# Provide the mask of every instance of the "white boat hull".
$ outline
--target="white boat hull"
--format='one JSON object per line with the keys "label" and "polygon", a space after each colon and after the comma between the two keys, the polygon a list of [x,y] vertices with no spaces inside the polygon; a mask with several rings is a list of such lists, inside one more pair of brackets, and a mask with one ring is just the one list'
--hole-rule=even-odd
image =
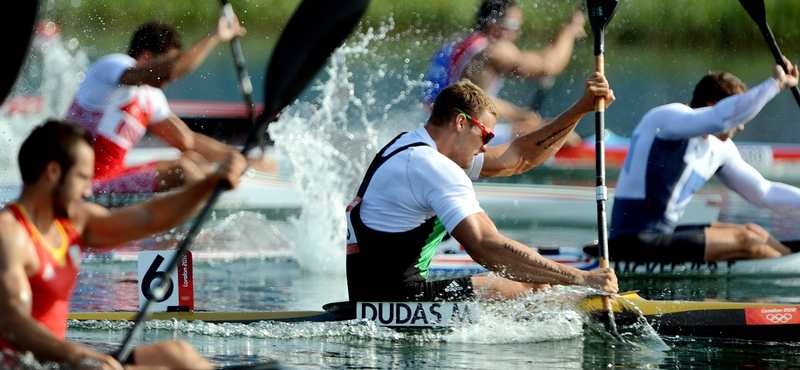
{"label": "white boat hull", "polygon": [[[474,188],[478,199],[482,207],[498,226],[505,227],[570,226],[595,228],[597,224],[595,187],[570,186],[505,184],[476,182]],[[250,170],[244,175],[240,186],[233,190],[224,192],[214,207],[219,210],[245,210],[267,212],[280,211],[297,212],[302,208],[304,201],[300,193],[290,179],[284,176],[276,176]],[[708,223],[717,219],[720,211],[721,197],[715,194],[698,194],[691,201],[680,223]],[[159,159],[176,158],[180,152],[172,148],[136,148],[129,153],[126,164],[131,165],[139,164]],[[107,206],[118,206],[144,199],[152,194],[137,194],[125,195],[115,194],[113,195],[98,195],[95,200]],[[0,189],[0,202],[12,200],[19,195],[19,185],[9,185]],[[613,206],[613,198],[607,201],[607,210]],[[613,191],[608,197],[613,197]]]}
{"label": "white boat hull", "polygon": [[[793,253],[782,257],[731,261],[707,262],[648,262],[614,261],[613,256],[609,264],[619,276],[647,275],[652,276],[707,276],[711,277],[728,276],[800,276],[800,253]],[[458,242],[448,240],[444,246],[457,253],[437,254],[433,259],[428,271],[432,275],[449,276],[467,275],[488,272],[485,268],[477,263],[467,254],[450,245]],[[567,248],[563,247],[553,250],[538,251],[545,257],[560,263],[584,270],[593,270],[599,266],[596,256],[590,255],[577,248]]]}

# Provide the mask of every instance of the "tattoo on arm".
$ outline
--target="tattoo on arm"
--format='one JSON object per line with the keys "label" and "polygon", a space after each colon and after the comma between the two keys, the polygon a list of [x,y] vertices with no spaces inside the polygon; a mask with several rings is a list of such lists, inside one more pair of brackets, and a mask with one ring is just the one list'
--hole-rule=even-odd
{"label": "tattoo on arm", "polygon": [[504,243],[502,247],[516,255],[526,259],[536,264],[545,268],[550,271],[560,275],[567,278],[570,283],[575,283],[577,279],[576,276],[566,271],[561,270],[549,262],[548,260],[541,257],[532,257],[530,253],[526,251],[516,247],[508,243]]}
{"label": "tattoo on arm", "polygon": [[538,146],[543,146],[544,144],[544,149],[547,149],[566,136],[572,128],[577,122],[572,124],[553,133],[547,137],[534,143]]}

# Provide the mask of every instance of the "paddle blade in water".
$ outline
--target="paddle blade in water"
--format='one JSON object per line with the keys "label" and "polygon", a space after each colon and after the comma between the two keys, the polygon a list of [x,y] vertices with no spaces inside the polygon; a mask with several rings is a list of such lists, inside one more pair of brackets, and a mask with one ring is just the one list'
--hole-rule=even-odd
{"label": "paddle blade in water", "polygon": [[284,30],[275,49],[266,74],[264,110],[258,120],[259,124],[272,120],[276,114],[293,100],[316,74],[335,49],[341,45],[363,14],[369,4],[369,0],[305,0],[300,5]]}
{"label": "paddle blade in water", "polygon": [[0,103],[5,100],[12,88],[15,82],[21,67],[24,62],[28,52],[33,34],[36,17],[38,10],[38,0],[27,0],[14,3],[14,21],[8,21],[0,23],[0,30],[2,30],[2,34],[10,36],[5,38],[5,70],[0,76]]}
{"label": "paddle blade in water", "polygon": [[649,323],[639,307],[628,297],[638,297],[635,292],[625,292],[613,296],[612,307],[610,311],[605,308],[603,300],[606,296],[591,296],[587,297],[577,305],[577,308],[589,318],[589,326],[602,336],[611,336],[615,345],[641,349],[645,348],[657,351],[667,351],[672,348],[664,342]]}

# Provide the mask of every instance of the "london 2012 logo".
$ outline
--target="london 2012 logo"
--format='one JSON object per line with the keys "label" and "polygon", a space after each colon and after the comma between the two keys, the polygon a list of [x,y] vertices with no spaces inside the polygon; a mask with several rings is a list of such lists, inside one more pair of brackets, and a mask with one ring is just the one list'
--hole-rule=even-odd
{"label": "london 2012 logo", "polygon": [[764,317],[771,322],[776,323],[788,323],[793,318],[793,314],[768,314]]}
{"label": "london 2012 logo", "polygon": [[798,315],[799,306],[784,306],[782,307],[766,307],[748,308],[744,309],[746,321],[746,325],[793,325],[800,324],[800,315]]}

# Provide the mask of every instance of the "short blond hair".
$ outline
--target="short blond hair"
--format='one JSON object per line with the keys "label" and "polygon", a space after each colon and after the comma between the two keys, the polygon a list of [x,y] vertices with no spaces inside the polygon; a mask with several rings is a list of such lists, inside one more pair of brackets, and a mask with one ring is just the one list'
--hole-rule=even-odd
{"label": "short blond hair", "polygon": [[471,116],[478,117],[486,111],[488,111],[497,117],[497,109],[492,99],[479,87],[466,78],[456,83],[449,85],[438,94],[433,104],[431,116],[428,121],[435,125],[445,125],[459,113],[454,108],[460,109]]}

